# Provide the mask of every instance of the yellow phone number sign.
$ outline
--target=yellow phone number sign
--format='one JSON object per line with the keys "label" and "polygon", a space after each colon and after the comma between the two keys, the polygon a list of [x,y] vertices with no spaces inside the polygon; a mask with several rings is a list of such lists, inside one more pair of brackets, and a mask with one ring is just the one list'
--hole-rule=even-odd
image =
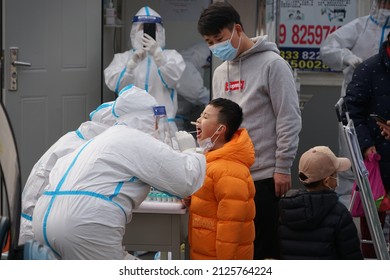
{"label": "yellow phone number sign", "polygon": [[280,55],[290,64],[293,69],[297,69],[303,71],[322,71],[320,72],[332,71],[328,66],[324,64],[320,58],[319,48],[290,48],[280,47]]}

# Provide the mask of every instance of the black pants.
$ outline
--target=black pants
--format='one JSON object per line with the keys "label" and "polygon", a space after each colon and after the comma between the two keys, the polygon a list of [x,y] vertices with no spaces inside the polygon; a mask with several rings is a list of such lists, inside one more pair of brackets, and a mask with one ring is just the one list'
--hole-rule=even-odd
{"label": "black pants", "polygon": [[279,208],[279,197],[275,197],[275,187],[273,178],[255,181],[256,194],[255,195],[256,215],[254,220],[256,233],[254,244],[254,259],[258,260],[261,259],[280,259],[279,251],[278,232]]}

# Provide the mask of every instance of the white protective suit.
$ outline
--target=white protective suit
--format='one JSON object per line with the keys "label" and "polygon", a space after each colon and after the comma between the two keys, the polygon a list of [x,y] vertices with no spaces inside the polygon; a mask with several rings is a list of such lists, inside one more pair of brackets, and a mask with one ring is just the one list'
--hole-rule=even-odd
{"label": "white protective suit", "polygon": [[176,87],[178,95],[178,108],[176,116],[176,122],[179,130],[193,130],[195,127],[189,123],[197,119],[207,103],[210,101],[210,90],[204,85],[204,76],[205,70],[203,68],[210,67],[211,53],[206,43],[202,41],[202,42],[196,44],[187,49],[180,51],[181,56],[182,55],[186,65],[185,69]]}
{"label": "white protective suit", "polygon": [[[114,59],[104,71],[105,78],[105,82],[109,89],[113,91],[117,94],[127,85],[132,84],[140,88],[144,89],[154,97],[159,105],[165,105],[168,118],[173,134],[177,129],[174,120],[178,108],[177,101],[177,95],[175,87],[181,76],[185,68],[185,64],[183,58],[176,50],[164,49],[165,45],[165,32],[160,15],[147,5],[139,10],[133,19],[130,35],[132,49],[122,53],[115,54]],[[154,56],[143,50],[143,45],[142,41],[143,35],[143,22],[156,23],[156,41],[159,47],[162,51],[159,60],[156,60]]]}
{"label": "white protective suit", "polygon": [[[121,246],[126,224],[131,221],[133,209],[138,207],[150,191],[150,186],[154,186],[160,190],[182,197],[188,196],[200,188],[204,181],[206,164],[204,155],[188,152],[178,152],[153,137],[155,124],[153,108],[156,104],[155,99],[145,91],[134,86],[123,92],[118,96],[113,110],[119,117],[117,125],[111,127],[72,153],[58,160],[50,175],[49,185],[37,203],[33,218],[33,226],[36,240],[48,245],[61,259],[108,259],[112,260],[127,258],[128,254]],[[127,106],[124,111],[120,106]]]}
{"label": "white protective suit", "polygon": [[22,198],[21,219],[19,241],[20,246],[27,241],[35,238],[32,230],[32,218],[35,206],[37,201],[42,194],[49,181],[49,175],[51,171],[58,159],[72,152],[92,138],[101,133],[116,122],[116,118],[111,114],[113,102],[108,102],[103,104],[102,104],[90,114],[91,121],[87,121],[81,124],[77,130],[69,132],[63,136],[52,145],[37,162],[32,169],[22,192]]}
{"label": "white protective suit", "polygon": [[[358,18],[346,24],[329,35],[324,42],[320,49],[320,54],[323,62],[334,70],[343,71],[344,77],[341,90],[341,97],[345,96],[347,86],[351,80],[353,72],[356,66],[364,60],[378,53],[379,49],[390,29],[390,0],[377,0],[373,2],[369,15]],[[352,187],[355,179],[352,170],[339,173],[339,185],[336,190],[340,197],[340,201],[348,207],[350,202]],[[339,134],[339,156],[351,157],[340,127]]]}

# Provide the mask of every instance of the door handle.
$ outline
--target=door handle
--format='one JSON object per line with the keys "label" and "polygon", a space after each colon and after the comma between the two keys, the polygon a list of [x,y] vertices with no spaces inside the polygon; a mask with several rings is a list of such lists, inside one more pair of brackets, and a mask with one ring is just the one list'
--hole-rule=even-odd
{"label": "door handle", "polygon": [[18,61],[13,61],[12,64],[14,66],[20,66],[27,67],[31,67],[31,63]]}
{"label": "door handle", "polygon": [[22,67],[31,67],[31,63],[26,62],[18,61],[18,54],[19,48],[17,47],[11,47],[9,48],[10,52],[10,75],[9,79],[10,82],[9,91],[17,91],[18,81],[18,72],[17,67],[21,66]]}

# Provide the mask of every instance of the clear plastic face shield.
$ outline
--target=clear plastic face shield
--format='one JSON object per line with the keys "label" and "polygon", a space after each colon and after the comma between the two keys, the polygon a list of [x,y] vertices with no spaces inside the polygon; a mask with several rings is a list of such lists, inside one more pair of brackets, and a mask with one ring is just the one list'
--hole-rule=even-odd
{"label": "clear plastic face shield", "polygon": [[390,0],[374,0],[372,4],[370,15],[374,17],[374,19],[378,20],[379,22],[383,22],[389,15],[390,17]]}
{"label": "clear plastic face shield", "polygon": [[154,37],[154,38],[162,48],[165,46],[165,31],[163,26],[162,17],[158,16],[156,12],[149,9],[143,9],[133,17],[132,22],[132,26],[131,30],[130,35],[131,42],[134,49],[138,49],[142,48],[142,39],[144,32],[149,33],[151,27],[153,27],[155,35],[150,37]]}

